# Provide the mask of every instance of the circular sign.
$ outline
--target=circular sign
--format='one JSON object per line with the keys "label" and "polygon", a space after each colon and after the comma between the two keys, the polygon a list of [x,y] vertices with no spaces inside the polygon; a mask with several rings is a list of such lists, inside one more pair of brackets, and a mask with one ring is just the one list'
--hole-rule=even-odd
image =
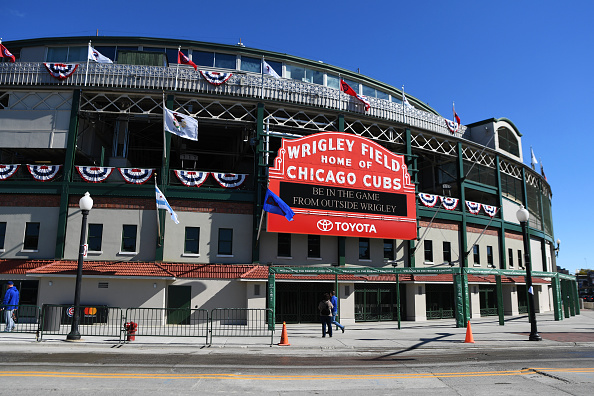
{"label": "circular sign", "polygon": [[333,226],[333,224],[330,220],[324,219],[322,219],[317,222],[317,228],[321,231],[327,232],[332,230]]}
{"label": "circular sign", "polygon": [[69,307],[67,311],[67,315],[70,317],[72,317],[74,314],[74,307]]}

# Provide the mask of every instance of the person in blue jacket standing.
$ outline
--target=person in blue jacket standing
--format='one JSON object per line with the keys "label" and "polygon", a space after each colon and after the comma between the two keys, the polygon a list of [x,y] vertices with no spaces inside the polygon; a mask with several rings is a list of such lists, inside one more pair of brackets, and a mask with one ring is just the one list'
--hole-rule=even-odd
{"label": "person in blue jacket standing", "polygon": [[336,321],[337,312],[338,308],[338,302],[335,291],[332,291],[331,296],[331,302],[333,306],[332,311],[332,324],[337,326],[342,330],[343,334],[345,330],[345,326],[341,325],[340,323]]}
{"label": "person in blue jacket standing", "polygon": [[14,330],[15,324],[13,318],[13,311],[18,308],[19,300],[19,293],[17,289],[12,281],[8,281],[7,284],[8,287],[4,296],[2,303],[2,308],[4,311],[4,315],[6,326],[5,332],[10,332]]}

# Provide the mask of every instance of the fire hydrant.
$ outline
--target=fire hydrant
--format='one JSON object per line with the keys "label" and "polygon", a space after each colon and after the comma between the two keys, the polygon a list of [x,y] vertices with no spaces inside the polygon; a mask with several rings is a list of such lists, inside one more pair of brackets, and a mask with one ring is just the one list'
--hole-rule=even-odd
{"label": "fire hydrant", "polygon": [[127,336],[126,340],[129,341],[135,341],[135,335],[137,331],[138,327],[138,324],[134,322],[129,322],[125,323],[125,329],[127,333],[126,336]]}

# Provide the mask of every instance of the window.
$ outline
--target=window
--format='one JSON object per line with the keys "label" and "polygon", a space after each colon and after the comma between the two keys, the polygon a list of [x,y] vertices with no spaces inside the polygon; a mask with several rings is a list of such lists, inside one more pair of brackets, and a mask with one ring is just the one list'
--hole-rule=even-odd
{"label": "window", "polygon": [[191,254],[199,254],[199,241],[200,227],[185,227],[185,234],[184,253]]}
{"label": "window", "polygon": [[192,55],[192,59],[193,61],[196,65],[212,67],[214,66],[214,52],[193,51]]}
{"label": "window", "polygon": [[6,222],[0,222],[0,250],[4,250],[5,239],[6,231]]}
{"label": "window", "polygon": [[35,223],[26,223],[25,235],[24,240],[23,246],[23,250],[38,250],[38,245],[40,229],[40,223]]}
{"label": "window", "polygon": [[359,238],[359,259],[363,260],[367,260],[370,259],[370,242],[369,238]]}
{"label": "window", "polygon": [[277,245],[277,256],[280,257],[291,257],[291,234],[285,233],[280,233],[278,234]]}
{"label": "window", "polygon": [[123,225],[122,234],[122,239],[121,252],[136,252],[137,225]]}
{"label": "window", "polygon": [[523,268],[523,264],[522,251],[520,250],[518,250],[518,266],[521,268]]}
{"label": "window", "polygon": [[519,147],[518,140],[514,132],[510,131],[507,127],[501,127],[497,129],[497,131],[499,148],[519,158]]}
{"label": "window", "polygon": [[339,80],[338,76],[328,75],[327,74],[326,84],[328,87],[336,89],[339,89]]}
{"label": "window", "polygon": [[443,262],[449,264],[451,261],[451,243],[448,241],[444,241],[443,244]]}
{"label": "window", "polygon": [[308,235],[308,258],[321,258],[321,239],[320,235]]}
{"label": "window", "polygon": [[433,262],[433,248],[432,241],[430,240],[425,240],[424,243],[424,261],[427,262]]}
{"label": "window", "polygon": [[218,249],[218,255],[232,255],[233,229],[223,228],[219,228]]}
{"label": "window", "polygon": [[508,258],[509,262],[508,265],[509,267],[513,267],[514,266],[514,262],[513,249],[509,248],[508,251]]}
{"label": "window", "polygon": [[493,247],[491,246],[487,246],[487,262],[488,266],[494,266],[493,249]]}
{"label": "window", "polygon": [[52,47],[48,48],[47,57],[47,62],[69,62],[86,61],[88,56],[88,46],[82,47]]}
{"label": "window", "polygon": [[91,251],[98,252],[102,250],[102,236],[103,224],[89,224],[88,229],[88,240],[87,238],[88,250]]}
{"label": "window", "polygon": [[232,69],[236,69],[236,57],[235,55],[227,54],[215,53],[215,67],[219,68]]}
{"label": "window", "polygon": [[261,59],[242,56],[241,59],[241,70],[250,72],[261,73],[261,66],[262,62]]}
{"label": "window", "polygon": [[394,240],[388,239],[384,239],[383,246],[384,244],[384,259],[389,260],[393,260],[395,259],[394,246]]}
{"label": "window", "polygon": [[480,250],[478,245],[473,245],[473,254],[474,264],[476,265],[480,265]]}

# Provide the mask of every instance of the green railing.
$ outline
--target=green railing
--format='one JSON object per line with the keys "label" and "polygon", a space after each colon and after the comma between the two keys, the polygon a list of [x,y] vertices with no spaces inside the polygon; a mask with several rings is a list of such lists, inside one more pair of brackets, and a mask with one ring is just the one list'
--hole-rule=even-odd
{"label": "green railing", "polygon": [[[12,332],[19,333],[37,333],[39,326],[39,307],[32,305],[19,305],[18,308],[12,311],[12,316],[15,323],[15,326]],[[6,325],[5,310],[6,306],[0,304],[0,331],[4,331]]]}
{"label": "green railing", "polygon": [[496,307],[492,307],[490,308],[481,308],[480,311],[480,315],[481,317],[490,316],[498,316],[498,310]]}
{"label": "green railing", "polygon": [[452,309],[439,309],[435,310],[428,310],[426,311],[426,315],[428,320],[435,319],[447,319],[454,318],[454,310]]}
{"label": "green railing", "polygon": [[[83,306],[79,306],[80,318],[78,329],[81,336],[93,336],[120,337],[123,317],[122,309],[118,307],[112,307],[97,305],[87,305]],[[65,305],[45,304],[42,306],[37,337],[38,342],[42,340],[43,335],[65,335],[70,334],[74,310],[74,305]]]}
{"label": "green railing", "polygon": [[270,337],[270,346],[273,342],[274,330],[268,326],[268,314],[272,315],[272,308],[263,309],[228,308],[219,308],[211,310],[210,321],[210,346],[214,337]]}

